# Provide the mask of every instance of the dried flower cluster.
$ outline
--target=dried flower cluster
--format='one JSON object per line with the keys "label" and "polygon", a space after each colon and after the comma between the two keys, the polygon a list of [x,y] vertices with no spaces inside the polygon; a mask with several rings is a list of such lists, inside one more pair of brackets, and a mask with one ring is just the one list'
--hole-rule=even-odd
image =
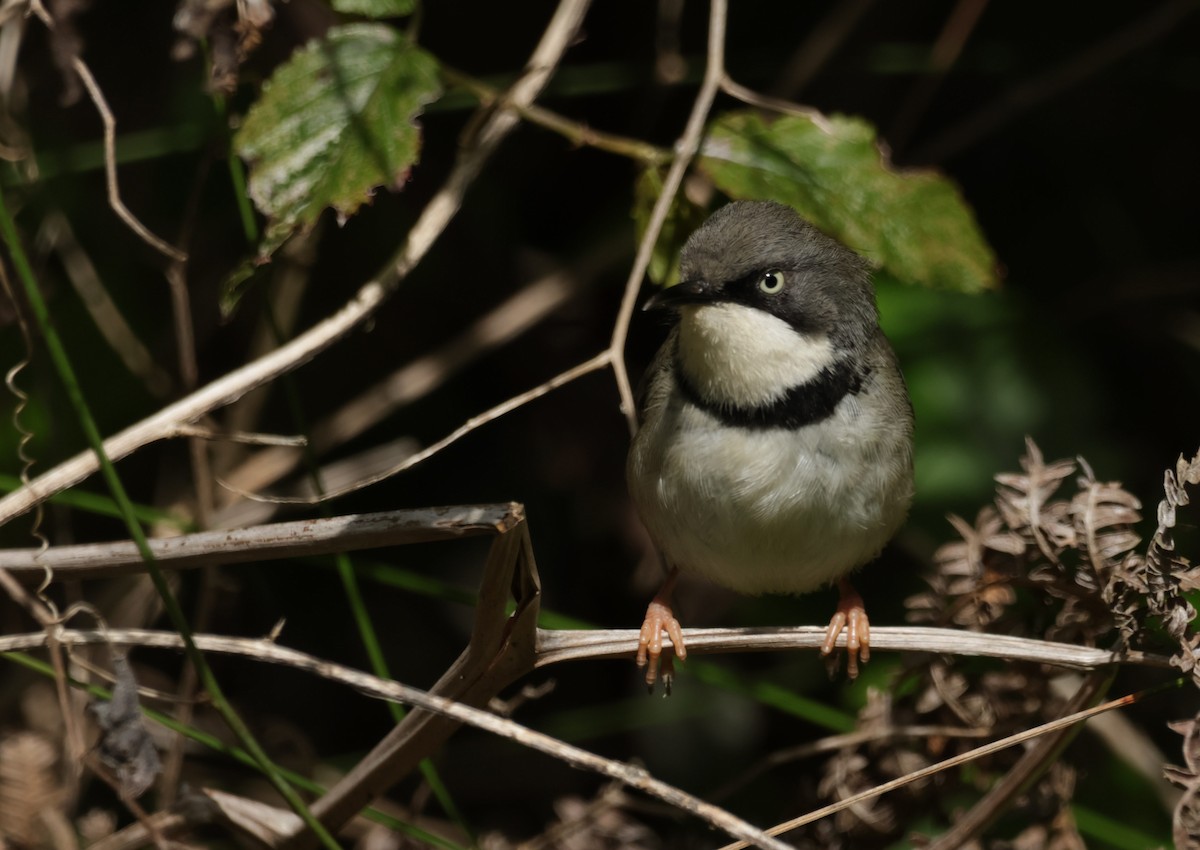
{"label": "dried flower cluster", "polygon": [[1183,735],[1184,739],[1182,747],[1185,765],[1181,767],[1171,765],[1165,768],[1166,778],[1185,792],[1174,810],[1173,837],[1176,848],[1194,848],[1200,845],[1200,714],[1190,720],[1171,724],[1172,729]]}
{"label": "dried flower cluster", "polygon": [[55,773],[58,754],[55,744],[37,732],[17,732],[0,736],[0,846],[6,846],[6,841],[21,846],[40,846],[51,834],[56,821],[63,820],[59,809],[66,795]]}
{"label": "dried flower cluster", "polygon": [[[1177,508],[1188,503],[1187,485],[1200,482],[1200,454],[1168,471],[1156,529],[1144,551],[1134,525],[1141,520],[1141,502],[1117,483],[1099,481],[1085,460],[1047,462],[1031,440],[1019,473],[997,475],[996,503],[980,511],[973,525],[956,516],[949,519],[962,538],[939,548],[927,591],[906,600],[912,622],[1098,646],[1161,651],[1165,632],[1172,644],[1171,662],[1200,682],[1195,612],[1183,594],[1200,585],[1200,571],[1176,552],[1172,536]],[[1052,686],[1055,671],[1034,664],[992,664],[958,658],[914,659],[888,696],[875,694],[859,717],[859,730],[872,733],[868,743],[840,752],[828,761],[820,790],[826,797],[839,800],[975,746],[979,742],[963,736],[970,730],[986,730],[989,738],[1009,734],[1060,716],[1065,703]],[[894,840],[927,813],[930,827],[956,821],[957,813],[1015,766],[1022,752],[1008,750],[973,763],[970,770],[946,774],[847,811],[814,830],[815,843],[825,847],[860,847]],[[1025,830],[1009,840],[970,845],[981,848],[1083,848],[1070,811],[1075,779],[1073,767],[1060,759],[1016,801]],[[1176,836],[1195,833],[1199,813],[1195,721],[1184,732],[1191,746],[1186,764],[1172,778],[1188,790],[1176,816]]]}
{"label": "dried flower cluster", "polygon": [[[936,572],[928,578],[931,590],[908,601],[912,621],[1010,633],[1023,633],[1059,641],[1132,648],[1154,645],[1153,625],[1161,626],[1175,643],[1171,662],[1200,682],[1197,664],[1200,638],[1191,625],[1196,613],[1183,594],[1200,586],[1200,569],[1176,553],[1172,535],[1178,507],[1188,503],[1187,485],[1200,483],[1200,453],[1190,461],[1180,457],[1175,469],[1165,472],[1165,496],[1158,508],[1158,526],[1144,553],[1134,551],[1141,541],[1133,526],[1140,520],[1140,501],[1115,482],[1099,482],[1085,460],[1046,462],[1032,441],[1022,462],[1023,474],[999,474],[996,506],[983,508],[972,527],[956,516],[950,519],[964,540],[943,546],[936,555]],[[1022,611],[1007,617],[1021,589],[1033,591],[1045,602],[1040,619],[1027,621]],[[1076,492],[1068,498],[1056,498],[1064,482],[1076,472]]]}
{"label": "dried flower cluster", "polygon": [[211,62],[210,85],[213,91],[223,94],[232,94],[236,88],[241,65],[262,40],[262,30],[272,23],[275,12],[268,0],[193,0],[180,0],[175,13],[174,26],[181,37],[174,47],[174,57],[180,60],[190,58],[201,44],[207,44]]}

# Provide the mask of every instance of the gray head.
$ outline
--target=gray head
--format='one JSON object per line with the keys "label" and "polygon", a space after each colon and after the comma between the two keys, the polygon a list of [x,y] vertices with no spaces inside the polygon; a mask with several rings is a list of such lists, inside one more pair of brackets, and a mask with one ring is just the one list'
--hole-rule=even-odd
{"label": "gray head", "polygon": [[657,294],[646,307],[729,302],[766,311],[784,321],[803,334],[827,334],[839,349],[862,347],[869,341],[877,324],[877,310],[867,262],[802,219],[792,208],[773,202],[743,201],[731,203],[717,211],[689,238],[681,253],[681,283]]}

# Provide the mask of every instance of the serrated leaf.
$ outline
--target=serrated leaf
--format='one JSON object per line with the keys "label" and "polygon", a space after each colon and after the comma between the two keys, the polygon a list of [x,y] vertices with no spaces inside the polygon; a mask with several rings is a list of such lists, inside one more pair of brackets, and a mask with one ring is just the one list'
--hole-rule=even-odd
{"label": "serrated leaf", "polygon": [[354,14],[372,18],[378,18],[404,16],[412,14],[416,5],[415,0],[332,0],[332,7],[339,12],[349,14]]}
{"label": "serrated leaf", "polygon": [[331,29],[326,37],[299,50],[271,76],[234,139],[235,151],[249,162],[248,193],[269,221],[259,250],[259,261],[264,261],[297,229],[310,227],[326,207],[332,207],[342,220],[355,213],[380,185],[401,189],[420,152],[420,133],[415,117],[440,94],[437,62],[389,26],[374,24],[354,24]]}
{"label": "serrated leaf", "polygon": [[826,117],[782,116],[768,122],[756,112],[738,111],[722,115],[711,123],[699,165],[723,192],[736,199],[774,200],[790,205],[817,226],[903,281],[965,292],[991,289],[999,284],[996,259],[979,228],[970,209],[951,180],[931,170],[895,170],[881,150],[874,127],[860,119],[838,115]]}
{"label": "serrated leaf", "polygon": [[[678,257],[683,245],[690,234],[702,224],[706,215],[705,210],[693,204],[681,193],[677,193],[673,200],[653,250],[647,272],[650,281],[661,286],[668,286],[678,282]],[[658,168],[650,167],[643,171],[635,183],[633,216],[639,241],[646,230],[655,204],[662,191],[662,174]]]}

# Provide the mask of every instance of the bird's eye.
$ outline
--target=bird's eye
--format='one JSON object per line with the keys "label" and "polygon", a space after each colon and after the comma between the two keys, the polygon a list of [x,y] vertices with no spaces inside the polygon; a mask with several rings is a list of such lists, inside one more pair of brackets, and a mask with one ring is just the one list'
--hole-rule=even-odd
{"label": "bird's eye", "polygon": [[785,281],[783,273],[777,270],[771,270],[763,274],[758,282],[758,287],[760,291],[766,294],[771,295],[777,294],[783,289]]}

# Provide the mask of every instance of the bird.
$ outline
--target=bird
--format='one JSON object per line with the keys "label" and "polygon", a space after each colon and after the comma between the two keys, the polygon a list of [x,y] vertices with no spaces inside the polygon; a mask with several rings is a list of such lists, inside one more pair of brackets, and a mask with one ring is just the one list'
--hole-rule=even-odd
{"label": "bird", "polygon": [[667,568],[667,578],[649,605],[640,633],[636,659],[651,689],[661,673],[669,693],[673,671],[671,652],[664,654],[663,635],[669,636],[675,658],[687,658],[682,629],[672,609],[672,592],[681,574],[693,574],[743,594],[800,594],[837,583],[840,597],[821,650],[828,657],[842,631],[847,631],[847,674],[853,679],[870,652],[869,622],[863,601],[847,576],[875,558],[904,522],[913,497],[913,410],[898,360],[879,323],[870,263],[782,204],[769,201],[734,201],[718,209],[689,237],[680,253],[680,281],[650,296],[643,309],[669,311],[671,328],[638,389],[638,426],[627,457],[626,476],[632,502]]}

